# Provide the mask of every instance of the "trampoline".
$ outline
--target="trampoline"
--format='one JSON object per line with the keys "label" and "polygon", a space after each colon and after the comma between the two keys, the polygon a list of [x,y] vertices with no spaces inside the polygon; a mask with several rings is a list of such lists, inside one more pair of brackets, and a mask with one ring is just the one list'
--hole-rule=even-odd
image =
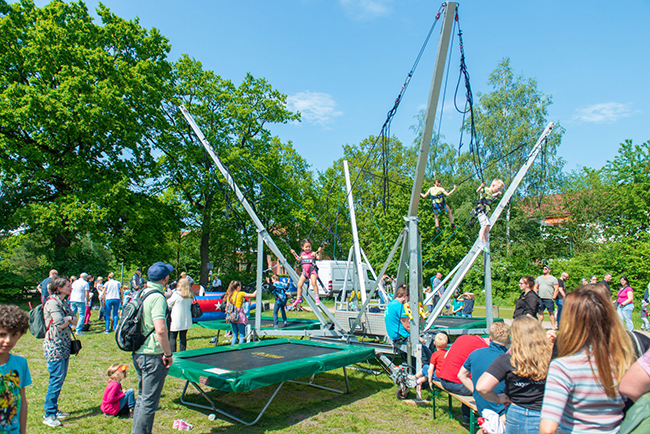
{"label": "trampoline", "polygon": [[[440,316],[434,321],[430,330],[465,329],[477,329],[486,328],[487,322],[485,317],[468,317],[446,316]],[[496,318],[492,321],[499,322],[503,322],[504,319]]]}
{"label": "trampoline", "polygon": [[[296,318],[289,318],[285,326],[278,329],[281,330],[312,330],[320,328],[320,322],[314,319]],[[222,331],[228,331],[232,329],[231,325],[227,323],[225,320],[205,321],[199,321],[198,325],[204,328]],[[274,329],[273,324],[273,318],[262,316],[261,319],[261,328],[265,330],[270,330]],[[255,324],[255,317],[249,317],[249,323],[253,328]],[[279,324],[283,321],[279,320]]]}
{"label": "trampoline", "polygon": [[[197,349],[174,354],[174,361],[169,370],[169,375],[186,381],[181,397],[181,402],[186,405],[217,412],[236,421],[250,426],[257,423],[273,400],[284,383],[288,381],[343,394],[350,392],[346,366],[376,357],[373,348],[289,339],[274,339],[243,344]],[[274,384],[278,385],[256,418],[250,423],[216,407],[215,403],[199,385],[203,385],[225,392],[246,392]],[[315,374],[332,370],[343,368],[346,390],[342,391],[319,385],[313,383]],[[185,398],[189,385],[194,387],[210,405],[188,402]],[[294,381],[296,378],[311,376],[309,382]]]}

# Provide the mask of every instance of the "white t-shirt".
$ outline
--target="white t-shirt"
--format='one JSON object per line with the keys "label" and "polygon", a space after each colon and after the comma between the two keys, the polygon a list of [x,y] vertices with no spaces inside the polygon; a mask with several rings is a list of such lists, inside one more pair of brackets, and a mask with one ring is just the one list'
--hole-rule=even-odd
{"label": "white t-shirt", "polygon": [[120,295],[121,297],[120,290],[122,285],[119,281],[112,279],[104,283],[105,293],[105,299],[110,300],[115,299],[120,300]]}
{"label": "white t-shirt", "polygon": [[72,285],[72,290],[70,294],[69,301],[72,302],[79,302],[86,303],[86,298],[85,291],[88,290],[88,282],[82,279],[77,279]]}

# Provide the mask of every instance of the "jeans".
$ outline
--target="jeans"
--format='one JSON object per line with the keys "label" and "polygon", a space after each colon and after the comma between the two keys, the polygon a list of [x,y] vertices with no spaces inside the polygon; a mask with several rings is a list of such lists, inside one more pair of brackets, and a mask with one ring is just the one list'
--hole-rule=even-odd
{"label": "jeans", "polygon": [[245,342],[245,336],[246,326],[245,324],[235,323],[231,323],[233,334],[232,344],[243,343]]}
{"label": "jeans", "polygon": [[540,418],[541,412],[539,411],[527,409],[514,404],[510,404],[507,409],[506,414],[506,434],[520,434],[537,433],[539,432]]}
{"label": "jeans", "polygon": [[177,343],[177,336],[180,335],[180,339],[179,351],[185,351],[187,344],[187,330],[182,330],[178,331],[170,331],[170,346],[172,353],[176,352],[177,346],[176,341]]}
{"label": "jeans", "polygon": [[138,396],[134,408],[132,434],[151,434],[155,415],[157,410],[161,394],[168,371],[163,364],[162,354],[133,354],[133,362],[138,378]]}
{"label": "jeans", "polygon": [[280,304],[279,302],[274,303],[273,314],[274,327],[278,327],[278,311],[280,311],[282,315],[283,321],[285,324],[287,321],[285,306]]}
{"label": "jeans", "polygon": [[69,358],[48,362],[47,363],[47,368],[50,374],[48,387],[47,389],[44,406],[45,417],[56,416],[58,409],[58,399],[65,379],[67,374],[69,362]]}
{"label": "jeans", "polygon": [[557,309],[556,326],[559,328],[562,310],[563,308],[563,299],[556,299],[555,304],[556,302]]}
{"label": "jeans", "polygon": [[634,307],[634,303],[630,303],[622,307],[620,304],[617,308],[617,312],[619,317],[624,323],[628,331],[634,331],[634,326],[632,320],[632,315]]}
{"label": "jeans", "polygon": [[78,333],[82,331],[83,321],[85,314],[86,307],[85,302],[70,302],[71,307],[73,316],[76,316],[78,321],[76,327],[76,332]]}
{"label": "jeans", "polygon": [[105,300],[100,299],[100,305],[99,314],[99,318],[97,319],[101,320],[104,319],[105,307]]}
{"label": "jeans", "polygon": [[112,315],[113,321],[113,328],[117,327],[118,317],[118,311],[120,304],[120,299],[110,299],[105,301],[106,306],[104,314],[105,314],[105,321],[106,325],[105,327],[105,331],[111,330],[110,325],[111,314]]}
{"label": "jeans", "polygon": [[134,408],[135,404],[135,394],[133,389],[129,389],[124,391],[124,396],[120,400],[120,409],[117,415],[129,414],[130,409]]}
{"label": "jeans", "polygon": [[[459,395],[466,396],[472,396],[472,392],[471,392],[461,383],[454,383],[447,380],[441,379],[440,381],[443,388],[449,392]],[[461,407],[463,418],[469,419],[471,410],[463,403]]]}

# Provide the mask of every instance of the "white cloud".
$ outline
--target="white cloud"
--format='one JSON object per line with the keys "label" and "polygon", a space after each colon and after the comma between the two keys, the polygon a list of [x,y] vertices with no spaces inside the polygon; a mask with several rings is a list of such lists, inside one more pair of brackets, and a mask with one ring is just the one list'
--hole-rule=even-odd
{"label": "white cloud", "polygon": [[390,11],[389,5],[393,0],[339,0],[339,3],[345,11],[346,16],[351,19],[359,21],[368,21],[379,17],[386,16]]}
{"label": "white cloud", "polygon": [[607,103],[600,103],[578,109],[571,120],[592,123],[604,123],[613,122],[626,117],[631,116],[633,112],[628,105],[620,103],[611,102]]}
{"label": "white cloud", "polygon": [[302,120],[323,126],[331,123],[334,118],[343,115],[341,111],[336,110],[336,103],[330,94],[318,92],[304,91],[287,97],[288,108],[293,111],[301,111]]}

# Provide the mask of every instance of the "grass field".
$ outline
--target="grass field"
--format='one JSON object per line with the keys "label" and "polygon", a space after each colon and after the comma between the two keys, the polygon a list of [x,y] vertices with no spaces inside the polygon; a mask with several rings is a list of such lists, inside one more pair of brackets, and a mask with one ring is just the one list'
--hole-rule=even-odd
{"label": "grass field", "polygon": [[[395,399],[395,388],[386,374],[376,376],[356,370],[348,370],[351,394],[343,395],[286,382],[257,425],[250,428],[220,417],[211,422],[206,415],[210,413],[190,409],[179,402],[184,382],[172,377],[167,377],[154,426],[154,432],[171,432],[174,419],[183,419],[194,426],[192,433],[318,433],[341,432],[380,433],[466,433],[467,429],[460,423],[460,408],[456,402],[454,421],[446,418],[447,402],[445,394],[437,400],[437,421],[432,421],[431,406],[419,407]],[[97,319],[97,311],[93,311],[91,332],[82,337],[83,348],[80,354],[71,358],[69,370],[59,401],[59,408],[71,414],[62,427],[50,428],[42,424],[43,406],[48,380],[48,374],[42,351],[42,342],[28,333],[21,338],[13,353],[27,358],[33,381],[26,391],[29,406],[28,433],[42,433],[56,431],[64,433],[130,433],[131,420],[104,416],[99,408],[106,383],[106,368],[113,363],[129,364],[129,376],[123,383],[124,388],[137,389],[137,379],[133,371],[130,353],[119,351],[112,335],[103,334],[104,327]],[[246,393],[234,394],[222,394],[212,390],[210,395],[217,403],[244,420],[253,420],[275,388],[271,386]],[[216,334],[212,331],[196,327],[188,332],[188,349],[207,347],[209,339]],[[343,373],[340,369],[317,375],[316,382],[338,389],[344,388]],[[290,317],[311,317],[311,312],[288,312]],[[432,393],[423,390],[423,399],[430,399]],[[379,365],[373,360],[370,367],[380,371]]]}

